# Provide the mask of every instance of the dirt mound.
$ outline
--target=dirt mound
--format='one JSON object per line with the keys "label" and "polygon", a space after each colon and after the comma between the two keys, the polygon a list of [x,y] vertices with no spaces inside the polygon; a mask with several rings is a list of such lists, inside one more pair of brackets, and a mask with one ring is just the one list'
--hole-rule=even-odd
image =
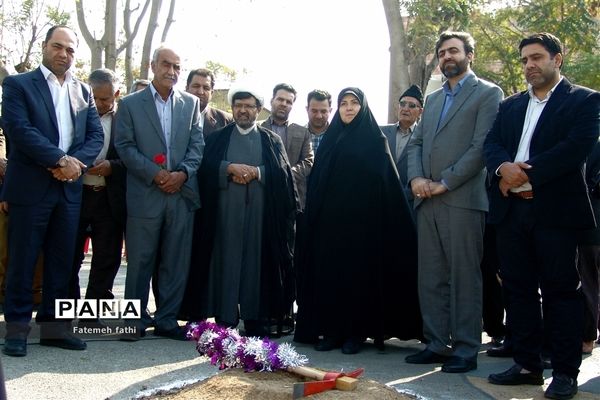
{"label": "dirt mound", "polygon": [[[159,393],[142,399],[147,400],[161,399],[166,400],[216,400],[220,399],[235,400],[291,400],[293,391],[293,384],[304,380],[300,377],[290,373],[281,371],[273,372],[256,372],[246,373],[239,369],[230,369],[205,380],[174,391]],[[375,381],[359,379],[358,387],[353,391],[346,391],[332,390],[310,396],[311,399],[330,400],[340,399],[349,400],[405,400],[414,398],[397,392],[393,389]]]}

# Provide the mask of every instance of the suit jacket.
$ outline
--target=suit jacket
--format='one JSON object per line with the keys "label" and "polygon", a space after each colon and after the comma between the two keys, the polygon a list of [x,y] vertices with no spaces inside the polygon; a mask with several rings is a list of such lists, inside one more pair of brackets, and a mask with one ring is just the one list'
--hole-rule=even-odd
{"label": "suit jacket", "polygon": [[[396,136],[398,127],[398,123],[386,125],[380,128],[386,137],[394,160],[399,159],[395,163],[406,197],[412,204],[413,198],[412,191],[407,180],[408,158],[408,143],[404,148],[399,158],[396,153]],[[409,142],[414,132],[413,130],[409,135]]]}
{"label": "suit jacket", "polygon": [[[540,226],[572,228],[594,228],[594,219],[585,180],[585,159],[594,147],[600,133],[600,93],[574,85],[564,78],[554,91],[540,116],[531,139],[529,160],[525,161],[533,167],[526,171],[534,193],[533,205],[536,221]],[[526,91],[511,96],[502,103],[494,123],[486,139],[484,149],[486,164],[492,178],[490,194],[490,206],[489,222],[498,223],[504,219],[510,204],[509,199],[502,196],[498,186],[500,178],[494,173],[503,162],[512,162],[516,155],[524,123],[530,95]]]}
{"label": "suit jacket", "polygon": [[[121,100],[116,116],[117,122],[115,140],[115,147],[127,170],[127,210],[128,216],[147,218],[157,217],[165,207],[167,195],[154,184],[153,179],[162,167],[154,162],[155,155],[167,154],[167,144],[158,115],[151,89],[148,87],[125,97]],[[172,104],[171,141],[168,145],[170,150],[170,165],[172,170],[181,170],[187,174],[187,179],[180,191],[186,202],[190,211],[197,209],[200,205],[196,173],[202,158],[204,142],[199,121],[200,116],[198,100],[195,96],[173,89]]]}
{"label": "suit jacket", "polygon": [[[484,166],[482,150],[485,137],[493,121],[503,94],[500,88],[471,74],[464,82],[463,86],[443,120],[439,122],[445,99],[443,88],[428,95],[420,122],[417,126],[408,145],[408,182],[417,177],[423,177],[439,182],[443,180],[449,190],[439,197],[448,206],[484,211],[488,211],[488,201],[485,185],[486,174]],[[414,203],[416,209],[424,199],[416,198]]]}
{"label": "suit jacket", "polygon": [[114,113],[111,124],[111,133],[109,145],[106,158],[110,163],[112,172],[110,176],[105,177],[108,201],[113,217],[123,225],[126,223],[126,169],[116,150],[114,145],[116,130],[116,115]]}
{"label": "suit jacket", "polygon": [[[55,109],[49,88],[40,68],[31,72],[7,77],[3,82],[2,111],[5,136],[9,139],[11,146],[3,191],[3,200],[22,205],[33,205],[41,201],[51,184],[55,180],[47,168],[56,166],[57,161],[65,154],[59,147],[59,133]],[[74,78],[68,87],[74,131],[72,143],[67,153],[87,165],[91,165],[103,146],[103,131],[90,87]],[[72,202],[80,202],[82,186],[81,179],[71,183],[63,183],[63,190],[66,198]]]}
{"label": "suit jacket", "polygon": [[[307,128],[291,122],[287,127],[287,137],[284,144],[289,162],[292,167],[292,172],[298,195],[301,209],[305,208],[307,180],[314,161],[314,153],[312,147],[312,143],[310,134]],[[272,131],[272,126],[271,119],[269,118],[260,125]]]}
{"label": "suit jacket", "polygon": [[233,117],[231,114],[224,111],[207,106],[205,115],[204,119],[203,132],[204,137],[206,137],[213,132],[233,122]]}

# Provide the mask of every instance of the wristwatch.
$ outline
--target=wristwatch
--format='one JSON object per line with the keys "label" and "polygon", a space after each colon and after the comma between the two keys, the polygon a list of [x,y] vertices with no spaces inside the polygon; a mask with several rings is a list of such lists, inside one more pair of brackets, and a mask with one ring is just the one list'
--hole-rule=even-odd
{"label": "wristwatch", "polygon": [[57,166],[61,168],[63,168],[67,166],[68,162],[68,157],[69,156],[65,155],[59,159],[57,163]]}

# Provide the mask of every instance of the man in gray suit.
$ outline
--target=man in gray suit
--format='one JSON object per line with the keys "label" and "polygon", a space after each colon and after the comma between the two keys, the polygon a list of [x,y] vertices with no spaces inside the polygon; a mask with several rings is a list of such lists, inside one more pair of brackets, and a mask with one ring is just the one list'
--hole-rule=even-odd
{"label": "man in gray suit", "polygon": [[155,264],[159,266],[159,280],[158,285],[160,297],[154,318],[156,335],[185,341],[185,330],[179,327],[176,318],[186,285],[190,261],[192,232],[194,211],[200,206],[196,173],[202,158],[204,142],[199,121],[200,117],[199,102],[195,96],[174,89],[180,72],[180,57],[171,48],[161,47],[155,50],[151,64],[154,77],[149,87],[126,97],[121,101],[117,114],[116,148],[127,169],[127,199],[128,213],[126,239],[128,259],[125,293],[126,299],[140,299],[143,314],[135,335],[121,338],[127,340],[135,340],[145,335],[145,329],[153,322],[145,309],[148,303],[149,285]]}
{"label": "man in gray suit", "polygon": [[443,363],[442,371],[452,373],[466,372],[477,368],[477,354],[480,346],[482,326],[482,281],[480,267],[483,249],[483,234],[488,203],[485,187],[486,172],[483,161],[482,148],[486,135],[492,124],[503,94],[500,88],[477,77],[469,68],[474,56],[474,41],[470,34],[463,32],[443,32],[435,45],[441,71],[448,79],[440,89],[428,96],[422,118],[409,143],[408,154],[408,177],[414,197],[417,218],[419,265],[419,297],[424,326],[423,331],[428,344],[426,349],[406,358],[406,362],[420,364]]}
{"label": "man in gray suit", "polygon": [[380,127],[386,137],[400,177],[405,193],[407,199],[412,209],[414,198],[412,191],[408,185],[407,180],[407,145],[412,135],[423,110],[423,95],[419,85],[412,85],[400,96],[397,113],[398,123],[387,125]]}
{"label": "man in gray suit", "polygon": [[304,209],[306,193],[306,184],[311,168],[313,164],[314,156],[310,134],[306,128],[294,123],[289,123],[288,119],[294,103],[296,99],[297,92],[291,85],[284,83],[280,83],[275,86],[273,90],[273,96],[271,100],[271,116],[260,125],[277,133],[282,139],[292,171],[300,203],[301,210]]}

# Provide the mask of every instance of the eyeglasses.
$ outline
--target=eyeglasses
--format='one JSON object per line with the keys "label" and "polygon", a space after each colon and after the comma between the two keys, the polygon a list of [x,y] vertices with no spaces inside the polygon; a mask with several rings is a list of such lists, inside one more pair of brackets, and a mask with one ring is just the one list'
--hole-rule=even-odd
{"label": "eyeglasses", "polygon": [[400,100],[399,105],[401,108],[407,107],[411,109],[419,108],[421,107],[417,104],[412,102],[403,101],[401,101]]}
{"label": "eyeglasses", "polygon": [[253,110],[257,109],[257,107],[256,105],[240,104],[234,104],[232,107],[237,110],[245,110],[243,111],[249,110]]}

